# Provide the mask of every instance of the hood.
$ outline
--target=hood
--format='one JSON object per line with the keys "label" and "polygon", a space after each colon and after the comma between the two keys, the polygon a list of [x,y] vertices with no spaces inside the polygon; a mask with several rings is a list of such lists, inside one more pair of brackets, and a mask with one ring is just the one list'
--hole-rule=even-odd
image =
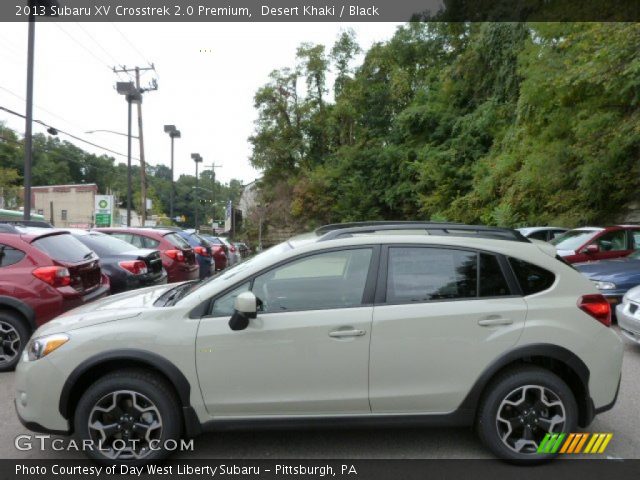
{"label": "hood", "polygon": [[611,276],[622,275],[627,276],[630,274],[635,274],[640,273],[640,259],[622,258],[616,258],[618,259],[591,261],[591,262],[577,263],[573,265],[577,270],[589,277],[595,277],[599,278],[607,276]]}
{"label": "hood", "polygon": [[37,329],[33,336],[63,332],[107,322],[122,320],[138,316],[140,312],[152,306],[154,301],[167,290],[176,286],[175,284],[145,288],[111,296],[74,309],[61,315]]}

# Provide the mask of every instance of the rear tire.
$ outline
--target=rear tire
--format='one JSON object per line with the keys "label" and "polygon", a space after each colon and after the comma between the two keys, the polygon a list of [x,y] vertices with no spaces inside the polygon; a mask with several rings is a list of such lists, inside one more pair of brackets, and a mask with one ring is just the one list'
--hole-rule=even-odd
{"label": "rear tire", "polygon": [[4,311],[0,311],[0,372],[13,371],[20,360],[21,355],[30,336],[29,330],[24,321],[20,316],[10,312]]}
{"label": "rear tire", "polygon": [[80,441],[90,441],[94,448],[84,451],[90,458],[104,464],[113,464],[142,465],[165,458],[170,452],[165,446],[168,440],[179,442],[182,422],[180,404],[171,386],[161,377],[145,370],[130,369],[108,374],[98,380],[88,388],[82,396],[76,408],[74,419],[74,430]]}
{"label": "rear tire", "polygon": [[552,459],[557,455],[537,453],[538,448],[547,433],[569,433],[575,431],[577,423],[578,409],[573,393],[562,379],[550,371],[534,366],[525,366],[508,370],[491,382],[482,398],[478,413],[477,429],[480,439],[497,457],[516,463],[541,463]]}

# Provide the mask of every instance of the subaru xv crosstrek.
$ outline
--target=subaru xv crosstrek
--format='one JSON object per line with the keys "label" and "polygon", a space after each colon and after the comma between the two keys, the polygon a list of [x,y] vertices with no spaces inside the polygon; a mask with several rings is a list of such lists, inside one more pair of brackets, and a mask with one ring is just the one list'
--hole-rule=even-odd
{"label": "subaru xv crosstrek", "polygon": [[139,464],[160,459],[167,454],[167,442],[219,429],[300,426],[429,425],[475,426],[481,439],[496,456],[513,461],[533,462],[550,459],[552,455],[536,453],[547,432],[571,432],[590,424],[595,415],[613,407],[619,386],[623,351],[621,339],[610,328],[610,305],[586,278],[556,257],[552,245],[529,240],[513,230],[452,224],[384,223],[331,225],[287,241],[207,280],[152,288],[120,294],[75,310],[37,329],[17,367],[15,401],[18,415],[28,429],[74,435],[85,444],[95,445],[85,453],[99,461]]}

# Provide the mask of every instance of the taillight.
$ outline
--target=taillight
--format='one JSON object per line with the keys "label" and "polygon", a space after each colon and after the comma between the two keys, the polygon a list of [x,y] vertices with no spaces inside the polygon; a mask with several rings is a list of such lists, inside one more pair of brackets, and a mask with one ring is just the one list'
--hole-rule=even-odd
{"label": "taillight", "polygon": [[71,278],[69,270],[66,268],[58,266],[49,266],[47,267],[40,267],[34,270],[32,273],[35,277],[54,287],[59,287],[71,285]]}
{"label": "taillight", "polygon": [[148,270],[145,262],[140,260],[135,260],[133,261],[123,261],[119,262],[120,267],[126,270],[135,275],[142,275],[147,274]]}
{"label": "taillight", "polygon": [[611,307],[605,296],[598,294],[583,295],[578,301],[578,307],[582,310],[607,327],[611,327]]}
{"label": "taillight", "polygon": [[194,250],[195,253],[205,257],[209,257],[210,256],[205,247],[199,246],[195,246],[193,250]]}
{"label": "taillight", "polygon": [[176,261],[180,262],[184,261],[184,253],[180,250],[166,250],[164,253],[170,258]]}

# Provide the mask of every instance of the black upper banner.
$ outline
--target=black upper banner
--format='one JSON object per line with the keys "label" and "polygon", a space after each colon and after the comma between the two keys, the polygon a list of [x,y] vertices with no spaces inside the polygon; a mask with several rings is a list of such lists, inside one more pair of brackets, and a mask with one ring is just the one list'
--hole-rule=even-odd
{"label": "black upper banner", "polygon": [[497,22],[528,21],[562,22],[589,21],[635,22],[640,20],[640,0],[285,0],[184,0],[1,0],[0,5],[0,22],[28,21],[31,17],[41,21],[96,21],[129,22],[149,21],[158,22],[366,22],[444,21],[450,22],[487,21]]}

